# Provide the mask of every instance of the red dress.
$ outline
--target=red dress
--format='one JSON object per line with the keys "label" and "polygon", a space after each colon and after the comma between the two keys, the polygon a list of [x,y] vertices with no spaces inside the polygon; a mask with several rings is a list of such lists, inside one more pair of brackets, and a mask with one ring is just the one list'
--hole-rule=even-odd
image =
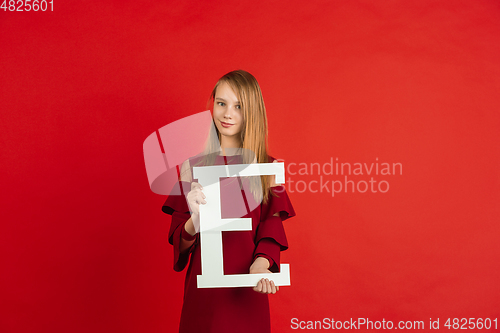
{"label": "red dress", "polygon": [[[197,288],[197,275],[201,275],[201,259],[200,242],[198,234],[194,243],[187,253],[181,254],[179,250],[181,235],[185,223],[190,217],[188,206],[184,195],[169,195],[163,207],[163,211],[172,216],[168,242],[174,246],[174,270],[181,271],[189,263],[184,286],[184,299],[179,332],[191,332],[195,333],[210,332],[238,332],[261,333],[270,332],[270,317],[268,295],[255,292],[251,287],[225,288]],[[243,205],[229,205],[230,199],[243,194],[239,180],[234,178],[221,179],[221,202],[222,218],[252,217],[252,231],[222,231],[224,267],[224,274],[246,274],[256,257],[261,256],[269,259],[271,272],[279,272],[280,252],[288,248],[282,221],[296,215],[283,185],[270,188],[277,196],[270,195],[267,204],[262,203],[249,213]],[[242,163],[240,157],[224,156],[217,156],[214,165]],[[191,188],[189,182],[180,181],[177,186],[181,187],[182,191],[172,192],[187,195]],[[199,161],[197,157],[190,160],[191,169]],[[248,186],[243,179],[243,186]],[[274,216],[276,212],[280,216]]]}

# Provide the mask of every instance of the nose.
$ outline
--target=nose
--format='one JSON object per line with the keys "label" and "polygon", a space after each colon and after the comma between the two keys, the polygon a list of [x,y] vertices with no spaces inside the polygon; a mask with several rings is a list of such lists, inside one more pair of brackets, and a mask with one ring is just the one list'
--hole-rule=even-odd
{"label": "nose", "polygon": [[231,119],[232,115],[232,108],[228,107],[226,110],[225,115],[224,113],[224,118],[227,119]]}

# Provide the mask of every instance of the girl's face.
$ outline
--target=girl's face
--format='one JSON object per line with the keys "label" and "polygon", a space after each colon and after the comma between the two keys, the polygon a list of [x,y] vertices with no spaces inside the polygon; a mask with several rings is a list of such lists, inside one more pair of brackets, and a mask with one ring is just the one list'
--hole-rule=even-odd
{"label": "girl's face", "polygon": [[243,127],[243,116],[240,102],[231,87],[225,82],[223,82],[217,87],[214,102],[213,115],[214,121],[220,134],[226,138],[239,141],[240,139],[239,135]]}

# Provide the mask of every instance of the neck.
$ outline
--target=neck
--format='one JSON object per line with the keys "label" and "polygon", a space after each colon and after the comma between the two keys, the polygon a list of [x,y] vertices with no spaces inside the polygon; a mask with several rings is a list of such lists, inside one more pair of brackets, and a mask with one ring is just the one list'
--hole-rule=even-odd
{"label": "neck", "polygon": [[220,145],[222,150],[222,155],[226,156],[226,149],[228,153],[227,155],[233,155],[236,150],[241,147],[241,142],[239,138],[222,136],[221,139]]}

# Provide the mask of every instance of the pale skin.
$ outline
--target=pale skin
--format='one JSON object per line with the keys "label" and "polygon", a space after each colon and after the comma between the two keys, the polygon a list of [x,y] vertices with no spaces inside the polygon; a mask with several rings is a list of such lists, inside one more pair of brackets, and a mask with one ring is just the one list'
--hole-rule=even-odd
{"label": "pale skin", "polygon": [[[222,150],[222,154],[225,155],[225,149],[232,148],[240,148],[242,144],[240,137],[240,133],[243,127],[243,118],[240,103],[235,93],[227,83],[223,82],[218,86],[215,96],[213,114],[214,122],[221,135],[220,143]],[[199,231],[199,204],[206,204],[206,198],[202,191],[203,189],[199,183],[191,182],[191,191],[187,194],[187,199],[191,212],[191,218],[186,222],[184,227],[187,233],[193,236]],[[255,292],[266,294],[275,294],[279,289],[272,280],[266,279],[261,279],[253,289]],[[266,258],[261,257],[257,257],[250,267],[249,274],[266,273],[272,273],[269,269],[270,263]],[[191,247],[195,240],[187,241],[181,237],[180,251],[185,252]],[[182,167],[181,174],[186,176],[181,177],[181,180],[192,181],[186,177],[190,177],[189,172],[182,172],[183,171],[189,170],[189,165],[184,163]]]}

